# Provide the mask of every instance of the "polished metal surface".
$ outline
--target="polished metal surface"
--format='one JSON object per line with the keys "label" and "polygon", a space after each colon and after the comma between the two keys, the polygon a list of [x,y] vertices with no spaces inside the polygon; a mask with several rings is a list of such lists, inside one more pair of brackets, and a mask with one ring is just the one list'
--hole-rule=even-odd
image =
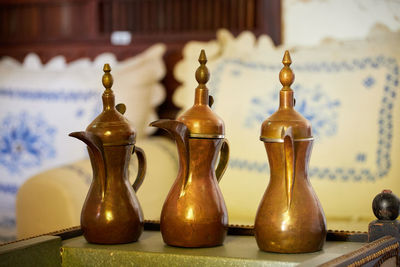
{"label": "polished metal surface", "polygon": [[[196,78],[199,84],[195,92],[195,105],[176,120],[162,120],[154,121],[151,125],[168,131],[176,141],[179,155],[179,169],[177,177],[163,205],[160,220],[160,228],[164,242],[169,245],[184,247],[208,247],[222,244],[227,233],[228,217],[224,200],[218,184],[227,166],[229,155],[229,146],[227,140],[223,138],[224,134],[224,122],[210,109],[208,90],[205,84],[208,80],[209,74],[205,64],[207,60],[203,49],[199,59],[201,65],[196,72]],[[218,164],[215,163],[220,154]]]}
{"label": "polished metal surface", "polygon": [[211,110],[210,106],[213,100],[210,101],[209,91],[206,85],[210,76],[208,69],[206,66],[207,59],[204,50],[202,50],[199,57],[199,61],[200,65],[196,71],[196,75],[195,75],[198,85],[195,91],[194,105],[177,118],[177,120],[185,124],[188,128],[190,133],[190,137],[198,137],[199,135],[205,138],[216,138],[213,136],[218,136],[218,138],[223,138],[225,133],[224,122]]}
{"label": "polished metal surface", "polygon": [[290,87],[294,80],[294,75],[290,67],[291,61],[289,52],[287,50],[282,61],[284,66],[280,73],[280,80],[283,86],[280,92],[280,105],[278,110],[262,124],[260,138],[264,143],[268,156],[270,171],[270,181],[258,208],[255,221],[255,236],[259,248],[264,251],[286,253],[303,253],[321,250],[324,244],[327,231],[324,213],[319,201],[308,179],[307,171],[313,143],[310,124],[307,120],[294,110],[294,102],[293,91]]}
{"label": "polished metal surface", "polygon": [[189,135],[191,136],[189,137],[193,138],[197,138],[212,139],[224,139],[225,137],[224,135],[214,134],[198,134],[194,133]]}
{"label": "polished metal surface", "polygon": [[280,101],[278,110],[263,122],[261,129],[261,134],[260,139],[282,139],[282,134],[288,127],[292,126],[294,139],[303,139],[312,137],[310,123],[299,113],[294,108],[295,104],[294,93],[290,86],[294,80],[294,74],[290,67],[291,61],[290,55],[287,51],[282,62],[284,66],[279,74],[280,81],[283,86],[280,92]]}
{"label": "polished metal surface", "polygon": [[103,85],[105,89],[102,96],[103,104],[103,111],[90,123],[86,129],[86,131],[93,133],[100,138],[103,145],[104,146],[131,145],[135,143],[136,133],[133,127],[123,115],[126,109],[125,104],[119,104],[117,105],[121,112],[118,111],[115,106],[115,96],[113,90],[111,89],[113,82],[113,78],[110,73],[111,69],[109,65],[105,63],[103,70],[104,70],[104,74],[102,78]]}
{"label": "polished metal surface", "polygon": [[[282,138],[268,138],[260,137],[260,140],[264,142],[271,142],[284,143],[284,139]],[[312,137],[308,138],[303,138],[293,139],[294,142],[312,141],[315,139]]]}
{"label": "polished metal surface", "polygon": [[[84,236],[89,243],[109,244],[126,243],[136,241],[143,231],[143,214],[135,193],[143,182],[146,170],[146,159],[143,150],[135,146],[135,132],[133,128],[119,111],[124,112],[126,108],[123,104],[118,104],[118,111],[115,107],[115,97],[113,91],[111,90],[113,79],[110,73],[111,69],[109,65],[105,63],[104,67],[103,84],[106,89],[103,94],[103,111],[87,128],[85,132],[74,132],[69,135],[79,139],[87,144],[93,171],[93,179],[81,212],[81,225]],[[139,170],[133,186],[129,183],[128,168],[132,152],[137,155],[139,163]]]}

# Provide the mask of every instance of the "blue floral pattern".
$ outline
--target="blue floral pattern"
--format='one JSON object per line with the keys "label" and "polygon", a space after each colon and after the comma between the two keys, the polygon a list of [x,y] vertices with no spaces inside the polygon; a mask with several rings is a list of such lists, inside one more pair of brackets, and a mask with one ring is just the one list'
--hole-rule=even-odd
{"label": "blue floral pattern", "polygon": [[28,112],[22,112],[18,114],[8,114],[3,120],[0,125],[0,166],[2,166],[11,173],[17,173],[21,171],[21,168],[30,168],[36,166],[40,166],[44,160],[55,156],[55,149],[53,146],[56,129],[52,126],[48,125],[44,119],[39,113],[35,116],[27,113]]}
{"label": "blue floral pattern", "polygon": [[[310,177],[322,179],[349,181],[375,181],[386,176],[392,166],[391,155],[393,136],[393,119],[394,107],[399,88],[399,64],[395,58],[378,55],[374,57],[353,58],[345,61],[329,62],[309,62],[293,66],[294,73],[320,73],[336,75],[336,73],[355,72],[361,70],[373,70],[369,74],[360,79],[360,85],[368,90],[373,89],[381,90],[382,94],[378,111],[377,132],[377,147],[375,155],[356,152],[353,159],[360,165],[375,156],[376,169],[370,168],[337,166],[328,168],[324,167],[310,166],[309,173]],[[293,85],[295,91],[305,90],[300,95],[305,99],[297,99],[296,109],[311,122],[314,133],[320,139],[325,135],[335,135],[337,130],[335,124],[341,103],[335,99],[328,98],[323,94],[313,93],[309,97],[307,90],[322,90],[317,85],[313,88],[303,88],[301,84]],[[232,78],[241,73],[236,69],[250,70],[260,72],[279,72],[282,67],[281,64],[266,64],[258,62],[248,62],[233,58],[223,59],[213,70],[213,77],[210,84],[215,101],[213,107],[218,113],[220,86],[225,69],[235,68],[234,73],[230,73]],[[249,129],[258,128],[260,123],[277,108],[275,101],[272,108],[261,95],[257,95],[250,100],[253,107],[246,118],[244,124]],[[269,166],[265,163],[233,156],[230,161],[230,168],[266,173]],[[375,69],[385,70],[384,83],[377,88],[377,78],[372,75]],[[315,110],[323,105],[329,105],[322,109]],[[271,96],[276,100],[278,95]],[[314,109],[313,104],[317,105]],[[314,103],[316,99],[318,103]]]}
{"label": "blue floral pattern", "polygon": [[29,84],[23,81],[19,83],[2,83],[0,88],[0,197],[2,204],[0,211],[0,242],[5,241],[15,240],[15,199],[19,186],[28,178],[44,170],[65,162],[63,153],[68,153],[69,160],[78,159],[87,155],[86,149],[68,137],[68,133],[85,127],[90,121],[98,115],[101,110],[101,90],[86,83],[82,83],[82,87],[67,87],[56,80],[44,88],[35,83]]}
{"label": "blue floral pattern", "polygon": [[[296,98],[296,110],[306,118],[311,123],[314,136],[318,137],[318,141],[325,136],[331,136],[336,133],[338,112],[338,108],[341,102],[337,99],[331,99],[318,84],[315,88],[308,88],[301,85],[294,85],[292,87],[295,92],[302,96],[301,98]],[[264,120],[275,112],[277,108],[275,103],[279,103],[279,96],[278,92],[274,92],[270,97],[262,97],[262,96],[251,99],[251,109],[243,125],[248,128],[252,128],[261,124]]]}
{"label": "blue floral pattern", "polygon": [[363,80],[363,86],[368,89],[372,87],[373,87],[376,82],[374,78],[375,77],[372,77],[371,75],[367,77]]}

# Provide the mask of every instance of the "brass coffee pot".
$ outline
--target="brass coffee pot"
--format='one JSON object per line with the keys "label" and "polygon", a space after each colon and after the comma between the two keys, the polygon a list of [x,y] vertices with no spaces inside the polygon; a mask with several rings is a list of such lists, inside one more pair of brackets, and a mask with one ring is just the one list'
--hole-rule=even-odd
{"label": "brass coffee pot", "polygon": [[322,249],[326,236],[326,221],[322,207],[308,179],[308,167],[313,141],[310,123],[294,109],[295,102],[294,93],[290,86],[294,80],[294,74],[290,67],[291,62],[290,53],[286,51],[282,62],[284,66],[279,75],[280,81],[283,86],[280,92],[280,102],[279,109],[262,123],[260,140],[264,142],[268,157],[270,168],[270,182],[258,208],[255,221],[255,236],[259,248],[264,251],[286,253],[301,253],[318,251]]}
{"label": "brass coffee pot", "polygon": [[[229,147],[227,141],[224,137],[224,123],[211,109],[209,104],[213,102],[205,83],[209,80],[209,72],[205,65],[207,61],[204,50],[202,50],[199,58],[200,66],[196,72],[196,79],[200,85],[196,87],[194,105],[176,120],[158,120],[149,125],[161,128],[169,132],[176,141],[179,155],[179,169],[177,177],[163,205],[160,220],[160,226],[163,239],[166,244],[174,246],[187,247],[208,247],[222,244],[227,233],[228,217],[223,197],[218,184],[227,166],[229,155]],[[215,170],[215,164],[219,154],[219,163]]]}
{"label": "brass coffee pot", "polygon": [[[120,104],[115,107],[115,97],[112,90],[113,78],[110,73],[111,69],[109,65],[105,64],[103,69],[104,73],[102,80],[103,86],[106,88],[102,96],[103,104],[103,112],[82,132],[74,132],[69,135],[79,139],[87,144],[93,171],[93,179],[81,212],[81,226],[83,234],[87,241],[92,243],[107,244],[129,243],[137,240],[143,231],[143,213],[135,193],[143,182],[146,170],[146,159],[143,150],[135,146],[135,130],[124,117],[125,105]],[[131,155],[135,151],[138,158],[139,168],[137,176],[133,186],[129,183],[128,168]]]}

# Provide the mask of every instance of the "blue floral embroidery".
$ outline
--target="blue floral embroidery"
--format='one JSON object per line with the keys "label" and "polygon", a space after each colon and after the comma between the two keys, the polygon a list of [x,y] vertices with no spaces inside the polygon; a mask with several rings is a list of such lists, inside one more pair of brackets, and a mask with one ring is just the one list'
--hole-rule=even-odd
{"label": "blue floral embroidery", "polygon": [[356,161],[359,162],[365,162],[367,157],[365,153],[360,153],[356,155]]}
{"label": "blue floral embroidery", "polygon": [[78,109],[75,114],[76,118],[80,118],[84,116],[85,112],[83,108],[78,108]]}
{"label": "blue floral embroidery", "polygon": [[[337,167],[337,168],[310,167],[309,172],[310,177],[325,178],[334,180],[337,179],[359,181],[364,179],[370,181],[374,181],[387,175],[391,167],[391,152],[393,136],[393,109],[399,88],[399,65],[395,58],[379,55],[373,58],[369,57],[354,59],[349,61],[329,62],[313,62],[297,65],[292,69],[296,72],[328,73],[345,72],[352,72],[369,68],[373,69],[382,68],[386,71],[385,84],[383,87],[383,95],[381,101],[381,107],[378,113],[378,135],[376,155],[376,172],[369,169],[358,169]],[[268,71],[279,72],[282,67],[281,64],[266,64],[255,62],[247,62],[237,59],[225,59],[216,66],[213,72],[213,78],[210,82],[211,93],[215,96],[214,109],[218,110],[218,100],[219,86],[223,72],[229,66],[248,68],[258,71]],[[241,158],[231,158],[230,168],[246,169],[250,171],[263,172],[267,169],[260,163],[251,161]],[[265,114],[270,114],[268,107],[262,117],[257,109],[252,114],[254,122],[262,121],[266,118]],[[373,86],[375,83],[375,79],[369,76],[360,82],[365,86]],[[304,105],[297,103],[297,111],[305,110],[308,103],[308,100]],[[263,106],[262,100],[254,98],[252,104],[256,106]],[[333,105],[341,105],[334,101]],[[251,127],[251,121],[246,126]],[[328,130],[327,133],[335,134]],[[262,166],[256,168],[253,166]]]}
{"label": "blue floral embroidery", "polygon": [[89,115],[90,117],[90,121],[94,120],[102,111],[103,105],[101,100],[97,100],[99,101],[96,101],[91,110],[85,110],[85,107],[79,107],[75,112],[75,116],[77,119],[81,119],[85,116]]}
{"label": "blue floral embroidery", "polygon": [[16,98],[20,99],[33,100],[42,100],[50,102],[58,101],[65,102],[69,101],[72,102],[81,100],[88,101],[91,99],[99,97],[99,91],[94,89],[88,91],[83,89],[81,90],[75,88],[74,90],[68,89],[61,89],[57,91],[49,92],[45,90],[24,89],[18,88],[0,88],[0,97]]}
{"label": "blue floral embroidery", "polygon": [[[303,97],[301,98],[296,98],[296,110],[308,120],[309,120],[312,126],[313,135],[317,137],[319,141],[324,136],[331,136],[336,134],[338,112],[338,108],[340,105],[340,101],[336,99],[332,100],[322,89],[319,85],[314,88],[307,88],[297,84],[291,87]],[[252,109],[244,122],[245,127],[252,128],[259,125],[268,117],[277,110],[276,103],[278,103],[278,93],[275,91],[271,97],[258,97],[251,100],[251,105]]]}
{"label": "blue floral embroidery", "polygon": [[267,173],[269,170],[269,165],[265,162],[261,163],[253,161],[244,160],[235,158],[229,160],[229,167],[232,168],[241,169],[239,170],[255,171],[261,173]]}
{"label": "blue floral embroidery", "polygon": [[16,185],[10,184],[0,183],[0,193],[10,194],[12,195],[16,195],[17,191],[18,191],[18,187]]}
{"label": "blue floral embroidery", "polygon": [[375,84],[375,79],[371,76],[366,77],[363,81],[363,84],[365,88],[369,89],[370,88]]}
{"label": "blue floral embroidery", "polygon": [[44,160],[55,156],[54,142],[54,138],[56,130],[55,128],[47,124],[40,114],[36,116],[31,115],[26,112],[22,112],[18,114],[8,114],[3,120],[0,125],[0,164],[4,167],[11,173],[16,173],[20,172],[22,168],[28,168],[41,165]]}

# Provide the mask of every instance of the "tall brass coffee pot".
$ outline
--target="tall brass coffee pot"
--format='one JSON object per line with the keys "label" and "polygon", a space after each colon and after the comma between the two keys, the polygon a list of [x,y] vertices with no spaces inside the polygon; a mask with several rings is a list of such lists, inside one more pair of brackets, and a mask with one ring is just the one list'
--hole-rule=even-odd
{"label": "tall brass coffee pot", "polygon": [[[174,246],[187,247],[208,247],[222,244],[227,233],[228,215],[222,194],[219,188],[218,183],[224,172],[228,161],[229,151],[228,143],[224,137],[224,123],[211,109],[209,105],[212,99],[209,95],[206,84],[209,79],[209,72],[205,65],[207,60],[203,49],[199,58],[200,66],[196,72],[196,78],[199,84],[195,92],[194,105],[176,120],[161,120],[155,121],[150,125],[164,129],[172,135],[176,142],[179,155],[179,171],[176,179],[164,203],[160,219],[160,226],[163,239],[166,244]],[[218,167],[214,169],[219,152],[220,156]]]}
{"label": "tall brass coffee pot", "polygon": [[326,235],[326,222],[323,210],[317,197],[308,179],[308,167],[313,141],[310,123],[300,114],[294,108],[295,103],[293,91],[290,87],[294,80],[294,75],[290,67],[291,62],[290,53],[286,51],[282,62],[284,66],[279,75],[283,87],[280,92],[280,100],[279,109],[266,120],[262,124],[260,140],[264,142],[268,157],[270,168],[270,181],[258,209],[255,221],[255,236],[259,248],[264,251],[286,253],[301,253],[318,251],[322,249]]}
{"label": "tall brass coffee pot", "polygon": [[[110,73],[111,69],[109,65],[104,64],[104,73],[102,80],[105,90],[102,96],[103,104],[103,111],[87,128],[85,132],[74,132],[69,135],[78,138],[87,144],[93,171],[93,179],[81,212],[81,226],[83,234],[87,241],[92,243],[107,244],[129,243],[137,240],[143,231],[143,214],[135,193],[143,182],[146,170],[146,161],[144,151],[135,145],[135,139],[136,135],[134,129],[124,117],[125,106],[120,104],[115,108],[115,97],[112,89],[113,79]],[[129,181],[128,168],[131,155],[135,151],[138,158],[139,166],[138,174],[132,187]]]}

